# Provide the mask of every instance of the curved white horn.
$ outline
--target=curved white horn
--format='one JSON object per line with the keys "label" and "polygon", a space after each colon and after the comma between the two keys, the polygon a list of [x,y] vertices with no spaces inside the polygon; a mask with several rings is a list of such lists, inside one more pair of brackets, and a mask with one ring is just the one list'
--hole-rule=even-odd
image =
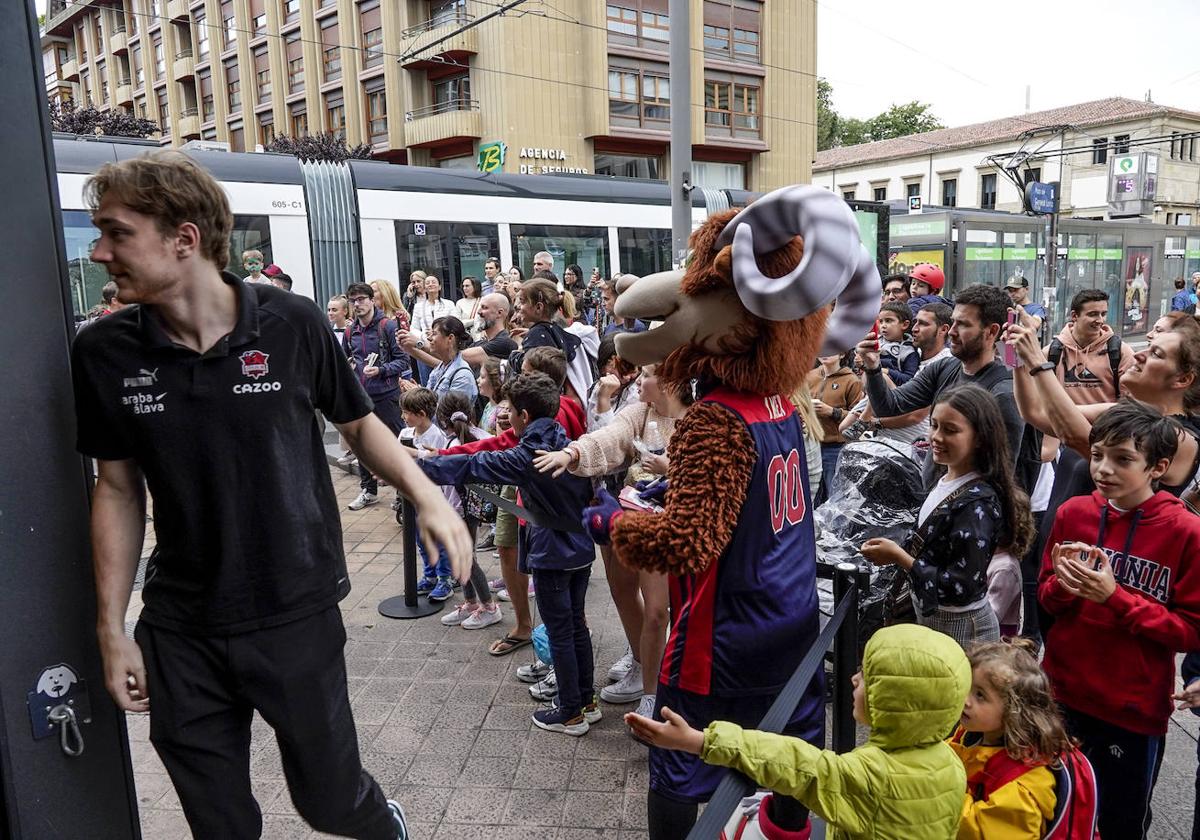
{"label": "curved white horn", "polygon": [[858,262],[847,285],[837,296],[835,309],[827,322],[820,356],[826,356],[844,352],[854,347],[871,329],[880,311],[880,295],[881,281],[874,259],[860,242]]}
{"label": "curved white horn", "polygon": [[[857,222],[846,203],[826,189],[809,186],[794,186],[777,190],[757,200],[729,221],[718,240],[720,246],[732,243],[732,270],[734,286],[743,305],[756,316],[769,320],[786,321],[803,318],[839,297],[849,284],[859,285],[863,252]],[[768,278],[758,269],[756,251],[768,253],[781,247],[797,234],[804,240],[804,254],[798,266],[783,277]],[[857,302],[862,294],[860,289],[852,295]]]}

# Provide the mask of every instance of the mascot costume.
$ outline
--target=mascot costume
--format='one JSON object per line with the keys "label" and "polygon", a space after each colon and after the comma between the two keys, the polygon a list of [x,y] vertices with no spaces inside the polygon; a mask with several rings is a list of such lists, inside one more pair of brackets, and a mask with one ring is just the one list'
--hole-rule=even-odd
{"label": "mascot costume", "polygon": [[[621,277],[616,317],[663,321],[655,330],[617,336],[618,355],[634,365],[658,364],[658,379],[669,388],[696,388],[698,399],[678,422],[669,446],[668,488],[662,513],[625,512],[605,493],[583,519],[599,543],[610,539],[623,563],[670,575],[671,627],[659,674],[655,718],[665,704],[701,730],[714,719],[755,727],[818,635],[815,545],[801,421],[788,398],[801,384],[818,356],[846,352],[869,332],[878,313],[881,284],[872,256],[863,248],[854,215],[840,197],[820,188],[797,186],[774,191],[741,211],[712,215],[691,235],[687,268],[640,278]],[[724,772],[689,754],[651,748],[648,811],[651,840],[684,838],[695,820],[698,804],[709,799]],[[784,732],[823,745],[823,683],[818,676],[806,692]],[[807,811],[795,800],[775,795],[761,828],[771,838],[807,838]]]}

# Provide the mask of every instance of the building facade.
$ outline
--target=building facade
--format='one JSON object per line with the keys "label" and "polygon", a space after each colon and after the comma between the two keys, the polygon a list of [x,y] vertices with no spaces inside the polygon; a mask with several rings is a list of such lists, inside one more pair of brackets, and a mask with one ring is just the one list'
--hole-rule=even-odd
{"label": "building facade", "polygon": [[1114,160],[1146,153],[1156,157],[1156,187],[1152,201],[1147,201],[1142,220],[1165,224],[1191,225],[1200,222],[1200,114],[1153,103],[1112,98],[980,123],[819,152],[813,164],[813,183],[858,200],[894,201],[919,196],[925,206],[1022,212],[1021,191],[987,157],[994,155],[1008,156],[1022,148],[1022,134],[1033,131],[1039,135],[1025,147],[1028,151],[1041,150],[1017,168],[1022,179],[1061,182],[1060,202],[1062,215],[1084,219],[1113,219],[1108,205]]}
{"label": "building facade", "polygon": [[[534,174],[577,172],[666,179],[669,167],[668,39],[673,36],[666,0],[580,0],[566,5],[567,13],[542,3],[497,14],[497,4],[480,0],[51,0],[42,40],[49,96],[90,102],[99,108],[126,108],[159,124],[164,146],[202,139],[228,143],[231,150],[255,150],[277,134],[340,133],[350,144],[369,143],[377,156],[392,162]],[[762,190],[809,180],[815,145],[816,0],[691,0],[693,181],[701,186]]]}

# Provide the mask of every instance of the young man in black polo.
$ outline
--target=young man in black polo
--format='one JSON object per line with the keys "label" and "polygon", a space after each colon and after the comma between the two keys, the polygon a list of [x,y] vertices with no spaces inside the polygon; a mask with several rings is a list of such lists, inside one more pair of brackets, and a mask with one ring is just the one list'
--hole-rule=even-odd
{"label": "young man in black polo", "polygon": [[[123,710],[151,713],[151,740],[170,774],[195,837],[258,838],[263,822],[249,779],[250,724],[254,710],[275,730],[291,797],[299,812],[315,830],[371,840],[407,837],[402,811],[361,767],[346,685],[343,621],[337,604],[349,590],[338,511],[316,422],[317,408],[330,417],[363,460],[414,499],[427,545],[445,547],[459,576],[469,565],[472,545],[459,518],[371,411],[372,406],[314,303],[266,284],[250,285],[225,272],[232,219],[224,192],[212,178],[179,153],[166,152],[103,166],[85,188],[99,235],[92,258],[105,265],[129,307],[84,331],[72,349],[80,452],[99,461],[91,515],[98,607],[98,633],[108,691]],[[143,609],[133,641],[124,634],[125,615],[142,545],[145,507],[143,480],[153,496],[157,543],[147,570]]]}

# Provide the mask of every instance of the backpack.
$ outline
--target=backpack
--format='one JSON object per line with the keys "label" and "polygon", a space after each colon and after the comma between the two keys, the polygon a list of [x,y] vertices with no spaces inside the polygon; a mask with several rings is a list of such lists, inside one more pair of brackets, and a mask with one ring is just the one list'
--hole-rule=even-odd
{"label": "backpack", "polygon": [[[1120,398],[1119,389],[1120,372],[1119,370],[1121,358],[1122,344],[1121,338],[1114,333],[1108,338],[1105,349],[1108,357],[1115,390],[1114,400]],[[1059,339],[1056,337],[1051,339],[1046,358],[1057,367],[1061,360],[1065,348]]]}
{"label": "backpack", "polygon": [[[1087,757],[1076,747],[1062,753],[1058,767],[1047,766],[1054,776],[1056,801],[1053,814],[1042,835],[1043,840],[1098,840],[1098,797],[1094,771]],[[1009,756],[1006,750],[998,750],[986,763],[983,769],[968,779],[968,790],[976,801],[984,801],[994,792],[1034,768]],[[961,730],[955,737],[961,739]]]}

